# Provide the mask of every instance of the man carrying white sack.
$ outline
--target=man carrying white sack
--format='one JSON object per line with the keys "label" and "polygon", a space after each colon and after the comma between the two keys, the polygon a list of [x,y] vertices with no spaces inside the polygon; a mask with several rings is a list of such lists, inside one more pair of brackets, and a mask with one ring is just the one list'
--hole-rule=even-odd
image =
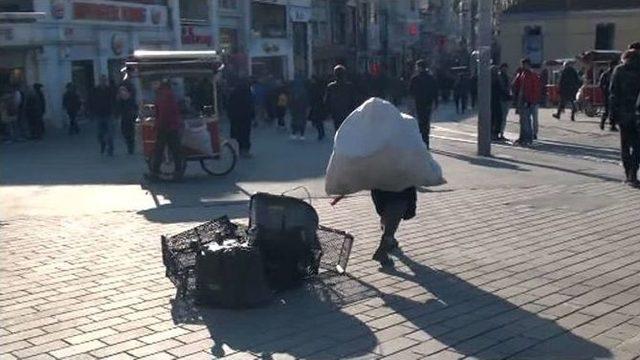
{"label": "man carrying white sack", "polygon": [[372,257],[384,267],[394,266],[388,253],[399,246],[394,235],[401,221],[413,218],[416,213],[416,187],[441,185],[445,183],[440,166],[432,158],[423,141],[416,119],[401,112],[390,103],[378,98],[370,98],[347,117],[336,133],[333,152],[327,168],[325,187],[327,193],[331,195],[340,195],[333,201],[334,205],[345,195],[371,189],[371,195],[377,212],[380,217],[383,233],[379,247]]}

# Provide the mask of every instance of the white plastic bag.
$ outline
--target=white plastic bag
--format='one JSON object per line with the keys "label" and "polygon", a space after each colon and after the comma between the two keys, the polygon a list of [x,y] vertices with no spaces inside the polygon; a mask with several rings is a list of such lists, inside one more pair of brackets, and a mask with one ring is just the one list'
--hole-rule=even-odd
{"label": "white plastic bag", "polygon": [[339,195],[354,193],[363,190],[378,189],[388,191],[401,191],[412,186],[434,186],[444,184],[441,168],[431,156],[422,140],[417,121],[409,115],[401,114],[397,108],[390,103],[378,98],[371,98],[349,115],[336,134],[333,152],[328,165],[325,182],[325,189],[328,194]]}
{"label": "white plastic bag", "polygon": [[182,136],[181,142],[183,146],[195,150],[204,155],[213,155],[212,145],[209,131],[207,129],[206,123],[199,121],[185,121],[185,127]]}

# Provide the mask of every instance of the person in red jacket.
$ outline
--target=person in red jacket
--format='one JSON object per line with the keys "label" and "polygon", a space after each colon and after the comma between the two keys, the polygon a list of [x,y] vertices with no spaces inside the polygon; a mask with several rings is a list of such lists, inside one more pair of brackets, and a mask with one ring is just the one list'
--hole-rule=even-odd
{"label": "person in red jacket", "polygon": [[165,147],[168,147],[174,162],[175,169],[173,175],[175,180],[180,180],[184,171],[181,146],[180,133],[182,126],[182,122],[178,103],[175,95],[168,80],[164,80],[160,85],[157,91],[155,106],[156,110],[156,117],[155,124],[157,135],[152,163],[150,176],[151,180],[157,180],[159,175],[161,164],[163,160]]}
{"label": "person in red jacket", "polygon": [[521,60],[521,69],[516,76],[512,85],[514,97],[516,101],[516,105],[520,116],[520,135],[515,144],[526,146],[532,145],[533,137],[532,119],[534,108],[541,100],[541,90],[542,84],[539,76],[531,70],[531,64],[529,59],[526,58]]}

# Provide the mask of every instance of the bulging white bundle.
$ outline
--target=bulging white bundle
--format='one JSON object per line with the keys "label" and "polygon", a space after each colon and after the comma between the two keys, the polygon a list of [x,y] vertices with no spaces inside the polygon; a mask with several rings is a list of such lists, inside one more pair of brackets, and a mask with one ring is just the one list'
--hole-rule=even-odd
{"label": "bulging white bundle", "polygon": [[359,191],[376,189],[388,191],[400,191],[413,186],[434,186],[444,184],[441,167],[431,156],[422,139],[416,119],[409,115],[403,114],[392,104],[379,98],[370,98],[348,116],[336,133],[333,151],[326,171],[325,188],[327,194],[334,195],[352,194]]}

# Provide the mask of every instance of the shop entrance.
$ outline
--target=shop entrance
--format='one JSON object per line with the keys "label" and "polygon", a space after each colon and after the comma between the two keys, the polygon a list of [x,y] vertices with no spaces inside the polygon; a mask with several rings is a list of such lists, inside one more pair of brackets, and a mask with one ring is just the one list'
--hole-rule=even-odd
{"label": "shop entrance", "polygon": [[81,99],[85,104],[87,103],[89,94],[90,94],[94,86],[94,77],[93,60],[81,60],[79,61],[72,61],[72,80]]}

